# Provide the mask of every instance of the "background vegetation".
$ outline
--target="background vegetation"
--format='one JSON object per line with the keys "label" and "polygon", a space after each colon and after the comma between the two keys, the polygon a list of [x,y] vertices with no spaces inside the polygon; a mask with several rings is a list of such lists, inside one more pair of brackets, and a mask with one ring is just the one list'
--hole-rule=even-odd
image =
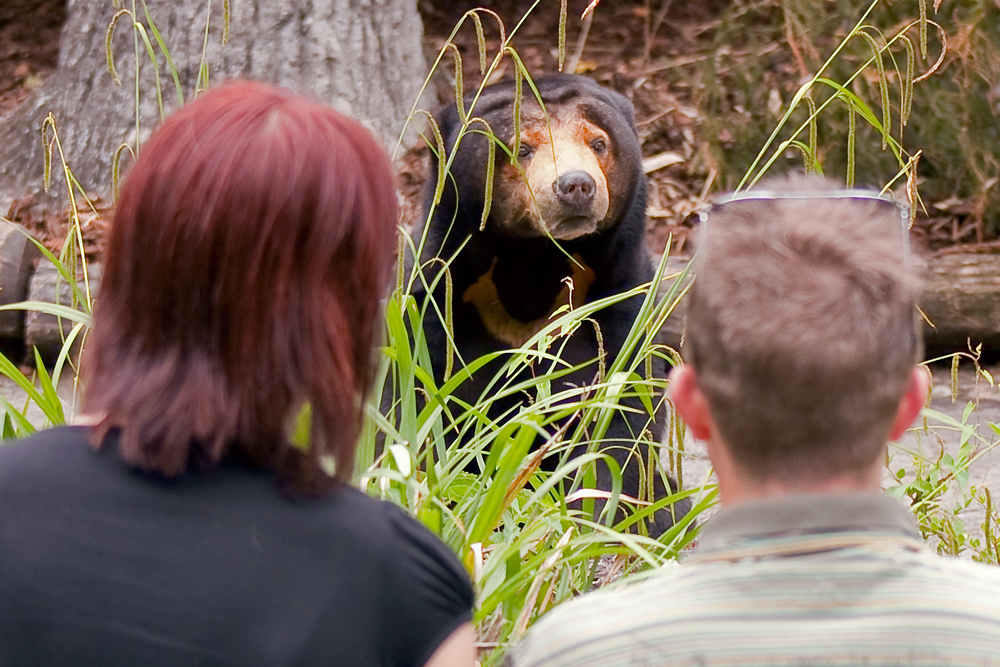
{"label": "background vegetation", "polygon": [[[846,38],[872,3],[865,0],[715,0],[697,3],[684,0],[623,0],[598,4],[590,22],[577,19],[589,0],[569,0],[570,19],[567,25],[567,64],[632,98],[646,157],[662,156],[664,165],[652,171],[651,241],[660,248],[670,233],[683,252],[695,210],[708,194],[735,188],[805,79],[814,74],[833,52],[842,47],[825,72],[832,81],[845,82],[871,55],[871,44],[863,37]],[[892,37],[925,13],[929,20],[925,31],[913,26],[904,33],[915,53],[914,79],[933,71],[914,85],[911,112],[905,128],[900,128],[901,82],[907,70],[907,47],[900,40],[884,56],[894,136],[913,151],[923,150],[917,172],[925,208],[915,222],[914,239],[936,249],[959,243],[995,242],[1000,231],[1000,194],[997,156],[1000,146],[1000,8],[994,0],[876,2],[866,21],[867,31],[878,43],[882,34]],[[513,42],[524,62],[536,73],[556,70],[554,31],[559,21],[559,1],[539,2]],[[823,111],[817,123],[820,165],[830,174],[845,175],[849,124],[847,105],[835,103]],[[882,187],[899,168],[894,154],[882,148],[878,130],[863,122],[858,124],[856,163],[859,184]],[[428,41],[440,49],[460,15],[474,2],[436,3],[428,0],[422,4]],[[877,67],[866,68],[848,88],[871,106],[881,121],[880,80]],[[479,82],[475,33],[463,30],[453,38],[464,58],[464,81],[468,87]],[[490,4],[506,18],[518,17],[533,4],[530,0],[502,0]],[[802,155],[795,149],[784,152],[773,168],[777,171],[802,168]],[[499,42],[489,22],[484,26],[491,49]],[[801,106],[791,118],[798,125],[808,112]],[[447,99],[447,81],[442,80],[441,97]],[[926,31],[926,56],[920,49]]]}

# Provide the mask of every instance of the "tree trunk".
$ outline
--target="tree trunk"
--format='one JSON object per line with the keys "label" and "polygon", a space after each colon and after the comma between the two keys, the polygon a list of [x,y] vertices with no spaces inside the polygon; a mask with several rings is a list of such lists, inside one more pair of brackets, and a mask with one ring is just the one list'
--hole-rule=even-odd
{"label": "tree trunk", "polygon": [[[223,0],[147,0],[150,14],[173,60],[185,98],[191,100],[196,88],[208,23],[207,57],[213,85],[227,78],[244,77],[280,84],[314,96],[366,122],[392,148],[426,73],[422,49],[422,26],[414,0],[231,0],[228,41],[221,45],[224,28]],[[138,42],[140,82],[138,137],[136,131],[135,33],[129,15],[120,16],[115,32],[113,55],[122,84],[114,84],[106,63],[106,33],[116,9],[109,0],[69,0],[67,20],[62,32],[58,70],[22,104],[0,122],[0,211],[5,212],[13,199],[33,194],[45,205],[67,201],[58,150],[53,157],[51,195],[42,196],[43,168],[42,123],[52,112],[66,159],[73,173],[87,190],[108,200],[112,191],[112,161],[121,144],[140,145],[160,120],[153,67],[142,41]],[[138,0],[136,10],[156,53],[163,101],[167,114],[180,104],[173,79]],[[132,0],[118,3],[131,9]]]}

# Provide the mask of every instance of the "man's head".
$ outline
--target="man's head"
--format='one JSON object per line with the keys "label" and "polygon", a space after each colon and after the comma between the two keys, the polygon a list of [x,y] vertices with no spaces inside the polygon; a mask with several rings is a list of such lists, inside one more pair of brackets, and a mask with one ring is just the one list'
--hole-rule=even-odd
{"label": "man's head", "polygon": [[[911,422],[922,402],[922,376],[913,373],[921,351],[913,314],[917,285],[906,251],[899,213],[889,201],[839,196],[826,181],[816,178],[785,181],[762,186],[777,198],[737,200],[715,206],[703,227],[687,317],[686,357],[690,367],[673,392],[682,415],[691,423],[689,390],[693,390],[710,415],[711,431],[694,435],[720,438],[736,468],[758,480],[797,485],[866,473],[880,460],[886,440],[898,436]],[[815,198],[798,198],[803,192],[815,192]]]}

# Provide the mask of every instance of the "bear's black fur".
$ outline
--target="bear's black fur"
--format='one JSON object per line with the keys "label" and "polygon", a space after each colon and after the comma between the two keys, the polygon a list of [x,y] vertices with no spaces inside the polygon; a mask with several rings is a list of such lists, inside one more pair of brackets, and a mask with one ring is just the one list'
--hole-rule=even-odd
{"label": "bear's black fur", "polygon": [[[645,243],[646,180],[630,101],[582,76],[558,75],[535,80],[552,126],[541,112],[527,83],[523,88],[519,169],[512,166],[510,155],[498,146],[495,152],[495,176],[490,215],[484,229],[480,229],[485,200],[489,138],[480,133],[466,133],[457,149],[440,203],[429,218],[423,263],[435,257],[450,259],[455,345],[465,363],[491,352],[516,347],[538,330],[555,308],[568,302],[564,279],[573,276],[576,295],[584,304],[650,282],[654,272]],[[626,449],[649,421],[638,399],[624,399],[642,414],[622,413],[612,421],[606,436],[612,455],[623,467],[623,493],[640,498],[640,466]],[[502,83],[485,88],[470,115],[486,119],[498,139],[514,150],[514,84]],[[593,327],[583,324],[574,332],[561,357],[572,365],[591,362],[586,368],[558,380],[552,390],[593,383],[597,371],[598,341]],[[609,366],[621,349],[642,304],[637,296],[595,312]],[[447,339],[441,321],[432,314],[425,319],[425,333],[439,383],[444,375]],[[458,391],[458,397],[473,404],[486,388],[498,364],[477,371]],[[437,118],[447,151],[452,151],[462,125],[455,105],[449,105]],[[659,512],[649,531],[658,535],[674,522],[670,512]],[[440,279],[432,296],[445,313],[445,281]],[[608,471],[599,466],[598,487],[611,490]],[[653,375],[664,378],[667,368],[657,360]],[[674,516],[687,511],[687,500],[675,503]],[[432,161],[430,192],[434,190],[437,161]],[[654,427],[662,431],[665,419],[661,408]],[[491,413],[499,414],[511,404],[500,403]],[[530,196],[522,191],[534,177]],[[658,496],[668,491],[658,482]]]}

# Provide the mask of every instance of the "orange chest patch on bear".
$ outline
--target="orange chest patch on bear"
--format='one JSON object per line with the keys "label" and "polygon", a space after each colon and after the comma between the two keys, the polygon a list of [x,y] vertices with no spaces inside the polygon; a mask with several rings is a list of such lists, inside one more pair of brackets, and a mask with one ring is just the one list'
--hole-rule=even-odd
{"label": "orange chest patch on bear", "polygon": [[488,271],[480,276],[478,280],[463,292],[462,300],[475,308],[484,327],[493,337],[511,347],[520,347],[546,326],[559,308],[565,306],[575,309],[586,303],[589,291],[596,277],[594,271],[584,263],[578,254],[573,254],[572,273],[564,280],[561,288],[547,313],[539,318],[526,322],[512,316],[503,305],[496,283],[493,277],[497,262],[496,258]]}

